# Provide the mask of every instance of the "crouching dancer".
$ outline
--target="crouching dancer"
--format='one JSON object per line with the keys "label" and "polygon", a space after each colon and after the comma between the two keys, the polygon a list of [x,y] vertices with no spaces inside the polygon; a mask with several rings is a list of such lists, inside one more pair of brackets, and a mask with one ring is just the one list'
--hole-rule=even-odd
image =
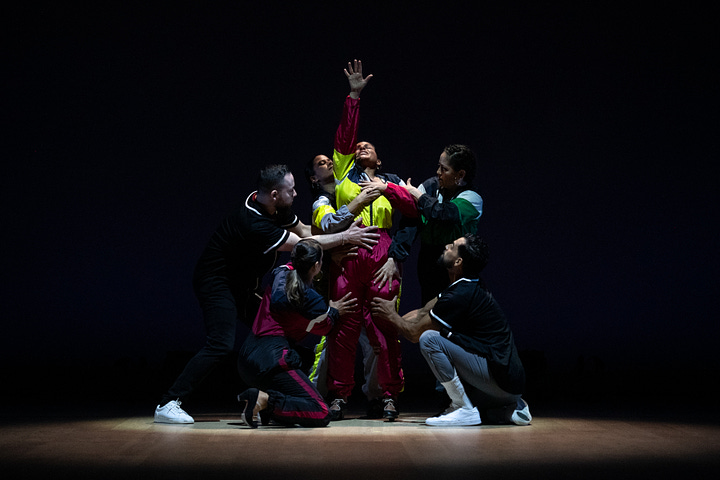
{"label": "crouching dancer", "polygon": [[252,332],[245,341],[239,352],[238,367],[242,379],[252,387],[238,396],[238,400],[245,403],[244,413],[245,421],[252,429],[257,427],[256,417],[259,413],[262,419],[272,418],[276,423],[309,427],[325,427],[330,421],[330,411],[323,398],[303,371],[303,360],[295,345],[309,334],[324,335],[330,331],[340,315],[352,312],[358,301],[349,298],[349,294],[336,302],[331,301],[329,308],[321,295],[312,286],[313,278],[321,271],[323,251],[319,243],[311,238],[298,241],[291,253],[291,262],[274,270],[253,325]]}
{"label": "crouching dancer", "polygon": [[420,345],[421,352],[438,380],[445,388],[452,402],[442,415],[426,419],[426,424],[435,426],[478,425],[482,423],[479,409],[504,409],[506,421],[519,425],[529,425],[532,418],[527,404],[521,397],[524,388],[525,374],[507,319],[497,303],[480,280],[480,273],[488,262],[488,246],[478,237],[468,234],[447,245],[439,260],[447,270],[452,284],[422,308],[409,313],[402,317],[396,313],[393,302],[375,297],[372,305],[373,313],[392,321],[406,338]]}

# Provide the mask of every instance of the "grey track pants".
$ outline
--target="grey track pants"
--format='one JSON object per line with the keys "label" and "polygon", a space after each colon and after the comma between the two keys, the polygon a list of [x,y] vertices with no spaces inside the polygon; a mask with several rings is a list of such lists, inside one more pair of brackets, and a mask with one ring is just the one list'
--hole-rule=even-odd
{"label": "grey track pants", "polygon": [[487,361],[484,357],[469,352],[440,335],[437,330],[427,330],[420,337],[419,344],[421,352],[435,376],[441,383],[448,382],[457,374],[462,381],[469,397],[475,405],[484,408],[490,408],[521,404],[521,395],[511,394],[503,390],[499,387],[489,371]]}

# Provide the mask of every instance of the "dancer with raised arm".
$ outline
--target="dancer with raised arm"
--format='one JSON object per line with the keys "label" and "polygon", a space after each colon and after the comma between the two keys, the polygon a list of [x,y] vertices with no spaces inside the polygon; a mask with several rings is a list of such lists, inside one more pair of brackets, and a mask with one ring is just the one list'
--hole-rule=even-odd
{"label": "dancer with raised arm", "polygon": [[[378,358],[377,375],[382,394],[383,417],[393,421],[398,415],[397,398],[403,387],[400,346],[395,325],[382,319],[374,319],[370,311],[370,302],[373,297],[393,298],[397,296],[400,286],[399,270],[394,260],[387,255],[391,240],[388,230],[392,227],[392,218],[395,208],[407,215],[416,215],[415,201],[403,186],[404,182],[397,175],[380,173],[381,162],[373,145],[366,141],[357,142],[360,94],[372,76],[363,77],[361,62],[356,60],[344,70],[350,85],[350,92],[345,101],[342,118],[336,134],[332,166],[337,210],[330,205],[318,205],[313,216],[315,226],[321,226],[326,216],[341,211],[345,207],[360,219],[363,226],[377,226],[381,237],[372,251],[359,250],[357,256],[344,259],[341,266],[331,265],[330,298],[341,298],[350,292],[358,301],[357,313],[343,316],[328,337],[328,398],[331,403],[332,420],[343,419],[346,405],[354,385],[354,366],[359,337],[363,326]],[[373,198],[370,202],[361,201],[359,214],[349,210],[363,194]]]}

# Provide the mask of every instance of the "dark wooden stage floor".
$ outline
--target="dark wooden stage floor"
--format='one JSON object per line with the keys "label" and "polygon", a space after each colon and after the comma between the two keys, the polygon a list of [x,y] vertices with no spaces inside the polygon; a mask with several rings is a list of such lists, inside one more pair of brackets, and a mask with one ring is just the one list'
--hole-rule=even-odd
{"label": "dark wooden stage floor", "polygon": [[[707,422],[699,411],[688,417],[681,412],[658,409],[613,410],[612,404],[583,410],[583,408],[533,409],[534,419],[532,426],[427,427],[422,422],[431,412],[415,406],[394,423],[360,418],[363,412],[352,412],[356,417],[321,429],[262,427],[254,431],[240,424],[237,412],[197,415],[195,425],[183,426],[153,424],[151,410],[117,415],[75,409],[71,411],[18,409],[0,415],[0,470],[3,478],[95,478],[99,479],[134,478],[234,478],[283,479],[310,478],[333,480],[389,478],[398,479],[439,478],[447,479],[528,478],[652,478],[717,478],[720,473],[720,424],[716,417]],[[715,415],[717,410],[710,408],[706,415]]]}

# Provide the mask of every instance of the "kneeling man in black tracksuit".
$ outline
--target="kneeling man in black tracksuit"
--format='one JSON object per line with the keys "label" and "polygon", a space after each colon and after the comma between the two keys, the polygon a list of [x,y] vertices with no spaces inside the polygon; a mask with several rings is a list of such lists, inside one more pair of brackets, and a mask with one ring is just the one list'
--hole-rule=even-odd
{"label": "kneeling man in black tracksuit", "polygon": [[[507,319],[496,301],[480,279],[480,274],[488,261],[488,247],[480,237],[468,234],[447,245],[439,261],[448,271],[451,285],[422,308],[401,316],[395,311],[394,302],[376,298],[373,302],[373,313],[392,321],[407,339],[420,345],[421,352],[438,380],[445,388],[451,400],[450,406],[440,415],[426,419],[426,425],[478,425],[482,423],[478,408],[506,408],[509,422],[519,425],[529,425],[532,418],[527,404],[522,398],[525,381],[525,373]],[[479,405],[473,404],[469,397],[473,397]]]}

